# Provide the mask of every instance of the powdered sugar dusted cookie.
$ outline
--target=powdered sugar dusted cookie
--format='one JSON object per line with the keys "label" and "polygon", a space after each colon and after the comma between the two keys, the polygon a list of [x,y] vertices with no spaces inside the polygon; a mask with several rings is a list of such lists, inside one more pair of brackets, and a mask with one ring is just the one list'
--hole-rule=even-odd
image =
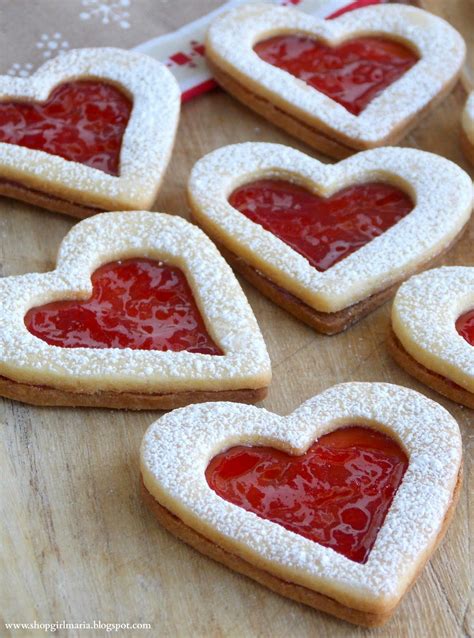
{"label": "powdered sugar dusted cookie", "polygon": [[180,94],[177,82],[165,66],[145,55],[114,48],[76,49],[47,62],[30,79],[0,76],[0,193],[77,217],[85,217],[103,210],[151,209],[171,153],[179,116]]}
{"label": "powdered sugar dusted cookie", "polygon": [[391,351],[395,359],[411,374],[437,391],[453,400],[474,409],[474,267],[446,267],[428,271],[412,278],[400,288],[394,300],[392,312],[392,330],[389,341]]}
{"label": "powdered sugar dusted cookie", "polygon": [[460,35],[445,21],[421,9],[399,5],[369,7],[344,14],[334,20],[323,20],[287,7],[276,7],[265,4],[251,4],[236,8],[216,18],[209,30],[206,43],[206,54],[218,82],[239,100],[279,126],[313,146],[334,157],[345,157],[355,151],[395,143],[407,133],[424,113],[450,91],[457,79],[465,56],[465,45]]}
{"label": "powdered sugar dusted cookie", "polygon": [[256,401],[264,397],[271,377],[269,357],[255,318],[232,272],[209,239],[197,228],[179,217],[147,212],[114,212],[95,216],[73,227],[61,245],[56,270],[49,273],[8,277],[0,280],[0,395],[39,405],[87,405],[139,409],[167,409],[192,402],[213,399]]}
{"label": "powdered sugar dusted cookie", "polygon": [[286,596],[358,624],[375,625],[386,622],[444,534],[453,511],[459,489],[462,448],[457,422],[439,405],[412,390],[384,383],[350,383],[335,386],[306,402],[288,417],[281,417],[262,409],[231,403],[210,403],[177,410],[152,423],[144,438],[141,451],[141,467],[145,499],[164,527],[202,552]]}
{"label": "powdered sugar dusted cookie", "polygon": [[474,91],[472,91],[468,97],[462,116],[462,130],[461,139],[464,152],[467,158],[474,164]]}
{"label": "powdered sugar dusted cookie", "polygon": [[248,143],[224,147],[209,154],[197,162],[192,171],[188,187],[189,198],[195,220],[218,244],[233,266],[271,299],[319,331],[331,334],[343,330],[393,295],[393,286],[421,268],[447,249],[457,238],[471,214],[473,193],[471,178],[455,164],[441,157],[414,149],[384,148],[363,152],[335,165],[324,164],[289,147],[263,143]]}

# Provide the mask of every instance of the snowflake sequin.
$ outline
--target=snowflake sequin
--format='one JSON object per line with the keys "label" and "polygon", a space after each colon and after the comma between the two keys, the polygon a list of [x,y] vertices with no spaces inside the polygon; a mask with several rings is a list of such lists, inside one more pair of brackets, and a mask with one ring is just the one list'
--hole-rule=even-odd
{"label": "snowflake sequin", "polygon": [[117,24],[122,28],[127,30],[130,26],[128,19],[130,15],[129,11],[127,10],[131,3],[131,0],[81,0],[81,4],[86,10],[81,12],[79,16],[81,20],[88,20],[92,18],[98,18],[102,23],[107,25],[113,23]]}
{"label": "snowflake sequin", "polygon": [[43,58],[48,59],[66,51],[69,47],[69,42],[63,39],[62,34],[58,32],[51,34],[42,34],[40,40],[36,43],[36,47],[42,50],[42,54]]}

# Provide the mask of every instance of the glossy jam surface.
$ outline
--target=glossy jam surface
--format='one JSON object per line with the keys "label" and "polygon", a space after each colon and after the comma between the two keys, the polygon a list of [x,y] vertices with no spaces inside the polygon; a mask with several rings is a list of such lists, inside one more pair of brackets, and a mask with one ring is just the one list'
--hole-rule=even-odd
{"label": "glossy jam surface", "polygon": [[102,82],[90,80],[70,82],[57,86],[44,103],[0,101],[0,141],[42,151],[90,166],[112,175],[118,175],[122,138],[132,110],[132,101],[114,86]]}
{"label": "glossy jam surface", "polygon": [[236,446],[214,457],[206,470],[207,482],[214,491],[224,499],[324,546],[330,548],[352,560],[361,563],[366,561],[408,465],[408,459],[397,443],[386,435],[364,427],[349,426],[323,436],[302,456],[293,456],[269,447]]}
{"label": "glossy jam surface", "polygon": [[283,69],[334,100],[343,106],[352,114],[359,115],[373,99],[387,87],[398,79],[418,61],[416,54],[401,43],[385,39],[365,37],[348,41],[336,47],[330,47],[308,36],[288,35],[280,35],[257,43],[253,48],[259,57],[272,65]]}
{"label": "glossy jam surface", "polygon": [[131,259],[109,263],[101,267],[92,274],[93,293],[90,299],[83,301],[57,301],[29,310],[25,318],[25,325],[31,333],[52,345],[70,348],[84,347],[97,348],[127,348],[148,350],[177,351],[185,350],[195,353],[218,355],[223,354],[208,333],[183,272],[162,262],[145,259]]}
{"label": "glossy jam surface", "polygon": [[249,218],[278,237],[307,259],[318,271],[324,271],[386,231],[414,208],[409,196],[394,186],[381,183],[369,183],[352,186],[340,191],[329,198],[322,198],[295,184],[289,182],[269,179],[261,179],[238,188],[230,196],[229,203]]}
{"label": "glossy jam surface", "polygon": [[470,345],[474,346],[474,308],[459,317],[456,322],[456,330]]}

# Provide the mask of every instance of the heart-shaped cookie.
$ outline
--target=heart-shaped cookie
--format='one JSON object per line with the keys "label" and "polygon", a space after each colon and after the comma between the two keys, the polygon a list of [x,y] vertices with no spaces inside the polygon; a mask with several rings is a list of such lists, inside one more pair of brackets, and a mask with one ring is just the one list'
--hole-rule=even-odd
{"label": "heart-shaped cookie", "polygon": [[462,116],[462,128],[461,139],[462,147],[467,158],[474,164],[474,91],[472,91],[468,97]]}
{"label": "heart-shaped cookie", "polygon": [[180,94],[177,82],[166,67],[148,56],[119,49],[99,48],[73,50],[46,63],[29,79],[0,76],[0,193],[56,211],[79,217],[85,217],[103,210],[149,209],[154,201],[171,153],[179,117]]}
{"label": "heart-shaped cookie", "polygon": [[175,411],[153,423],[142,440],[141,467],[145,499],[164,526],[197,549],[282,594],[358,624],[375,625],[386,621],[441,539],[447,527],[459,491],[462,448],[459,430],[455,420],[439,405],[409,389],[383,383],[349,383],[333,387],[303,404],[289,417],[281,417],[261,409],[231,403],[208,403]]}
{"label": "heart-shaped cookie", "polygon": [[442,394],[459,403],[474,408],[474,268],[464,267],[446,267],[427,271],[417,276],[413,277],[401,286],[395,297],[392,310],[392,328],[389,338],[390,350],[396,361],[413,376]]}
{"label": "heart-shaped cookie", "polygon": [[334,20],[322,20],[287,7],[276,7],[266,4],[251,4],[236,8],[216,18],[209,30],[206,43],[206,54],[216,79],[221,86],[245,104],[287,131],[329,155],[340,158],[359,150],[396,143],[414,126],[422,115],[449,92],[456,81],[464,59],[465,45],[460,35],[445,21],[417,8],[399,5],[369,7],[344,14]]}
{"label": "heart-shaped cookie", "polygon": [[413,149],[385,148],[366,151],[335,165],[324,164],[289,147],[263,143],[247,143],[224,147],[209,154],[197,162],[191,173],[188,191],[194,217],[201,227],[216,241],[235,268],[271,299],[319,331],[331,334],[341,331],[365,315],[391,296],[395,284],[421,268],[447,249],[457,237],[468,220],[472,209],[472,179],[455,164],[441,157]]}
{"label": "heart-shaped cookie", "polygon": [[167,409],[192,402],[215,399],[257,401],[264,397],[271,377],[269,357],[255,318],[232,272],[209,239],[197,228],[179,217],[147,212],[116,212],[97,215],[74,226],[61,244],[56,270],[49,273],[8,277],[0,280],[1,327],[0,332],[0,395],[39,405],[84,405],[138,409]]}

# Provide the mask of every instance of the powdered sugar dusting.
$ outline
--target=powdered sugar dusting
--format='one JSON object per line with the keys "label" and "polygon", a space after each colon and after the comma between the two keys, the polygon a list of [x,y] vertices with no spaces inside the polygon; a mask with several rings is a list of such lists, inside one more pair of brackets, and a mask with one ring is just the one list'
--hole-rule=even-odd
{"label": "powdered sugar dusting", "polygon": [[[275,7],[263,4],[252,4],[239,7],[217,18],[210,27],[206,47],[207,54],[214,63],[235,77],[258,95],[276,102],[292,113],[316,125],[320,122],[326,127],[352,141],[370,144],[380,143],[400,125],[418,114],[459,72],[465,56],[465,45],[460,35],[447,22],[420,9],[401,5],[369,7],[345,14],[334,20],[326,21],[286,7]],[[284,71],[263,61],[253,50],[253,45],[258,41],[277,34],[294,32],[310,35],[336,45],[359,34],[384,36],[408,42],[421,57],[415,66],[373,100],[359,116],[355,116],[330,98]]]}
{"label": "powdered sugar dusting", "polygon": [[451,379],[470,392],[474,392],[474,347],[456,332],[455,321],[465,312],[474,308],[474,267],[446,267],[428,271],[412,278],[400,288],[395,298],[392,311],[392,323],[394,331],[403,346],[416,360],[429,369]]}
{"label": "powdered sugar dusting", "polygon": [[[473,192],[471,178],[455,164],[441,157],[423,151],[390,147],[365,151],[335,165],[327,165],[296,150],[282,145],[262,143],[246,143],[224,147],[207,155],[196,163],[191,174],[188,189],[195,218],[206,232],[284,288],[317,310],[332,312],[343,309],[404,277],[418,265],[446,247],[456,236],[469,218],[472,210]],[[326,197],[352,184],[376,181],[392,183],[410,194],[415,204],[414,210],[384,233],[324,272],[319,272],[302,256],[274,235],[232,207],[228,202],[228,196],[236,187],[263,177],[275,177],[296,182]]]}
{"label": "powdered sugar dusting", "polygon": [[0,175],[38,190],[88,206],[115,210],[151,207],[170,156],[179,117],[180,93],[175,79],[166,67],[148,56],[120,49],[99,48],[73,50],[46,63],[31,77],[26,79],[0,75],[0,100],[46,100],[54,87],[69,80],[93,78],[116,84],[133,99],[133,110],[123,138],[120,159],[120,177],[114,177],[94,168],[41,151],[6,143],[0,143]]}
{"label": "powdered sugar dusting", "polygon": [[[390,384],[376,383],[349,383],[336,386],[307,401],[290,416],[285,418],[254,407],[227,403],[207,403],[173,411],[150,426],[142,442],[141,461],[145,486],[159,502],[189,525],[224,547],[288,581],[306,586],[361,609],[376,609],[378,605],[395,605],[414,575],[425,554],[432,548],[451,500],[459,469],[462,452],[460,434],[456,421],[439,405],[414,391]],[[205,478],[205,469],[214,455],[236,444],[269,445],[297,454],[303,453],[315,439],[329,431],[352,422],[380,429],[396,439],[406,450],[411,461],[366,564],[360,564],[224,500],[209,488]]]}
{"label": "powdered sugar dusting", "polygon": [[[113,212],[94,216],[73,227],[62,243],[59,253],[57,269],[50,273],[8,277],[0,280],[0,374],[19,381],[81,391],[97,392],[102,390],[135,391],[154,393],[179,391],[257,388],[267,386],[271,376],[268,354],[254,315],[233,273],[210,240],[197,228],[179,217],[158,213],[134,212]],[[65,348],[50,345],[30,333],[24,323],[24,315],[31,308],[54,300],[88,298],[92,292],[91,275],[99,266],[114,260],[133,257],[147,257],[165,261],[182,269],[186,275],[210,335],[224,352],[224,357],[186,352],[166,352],[125,349]]]}

